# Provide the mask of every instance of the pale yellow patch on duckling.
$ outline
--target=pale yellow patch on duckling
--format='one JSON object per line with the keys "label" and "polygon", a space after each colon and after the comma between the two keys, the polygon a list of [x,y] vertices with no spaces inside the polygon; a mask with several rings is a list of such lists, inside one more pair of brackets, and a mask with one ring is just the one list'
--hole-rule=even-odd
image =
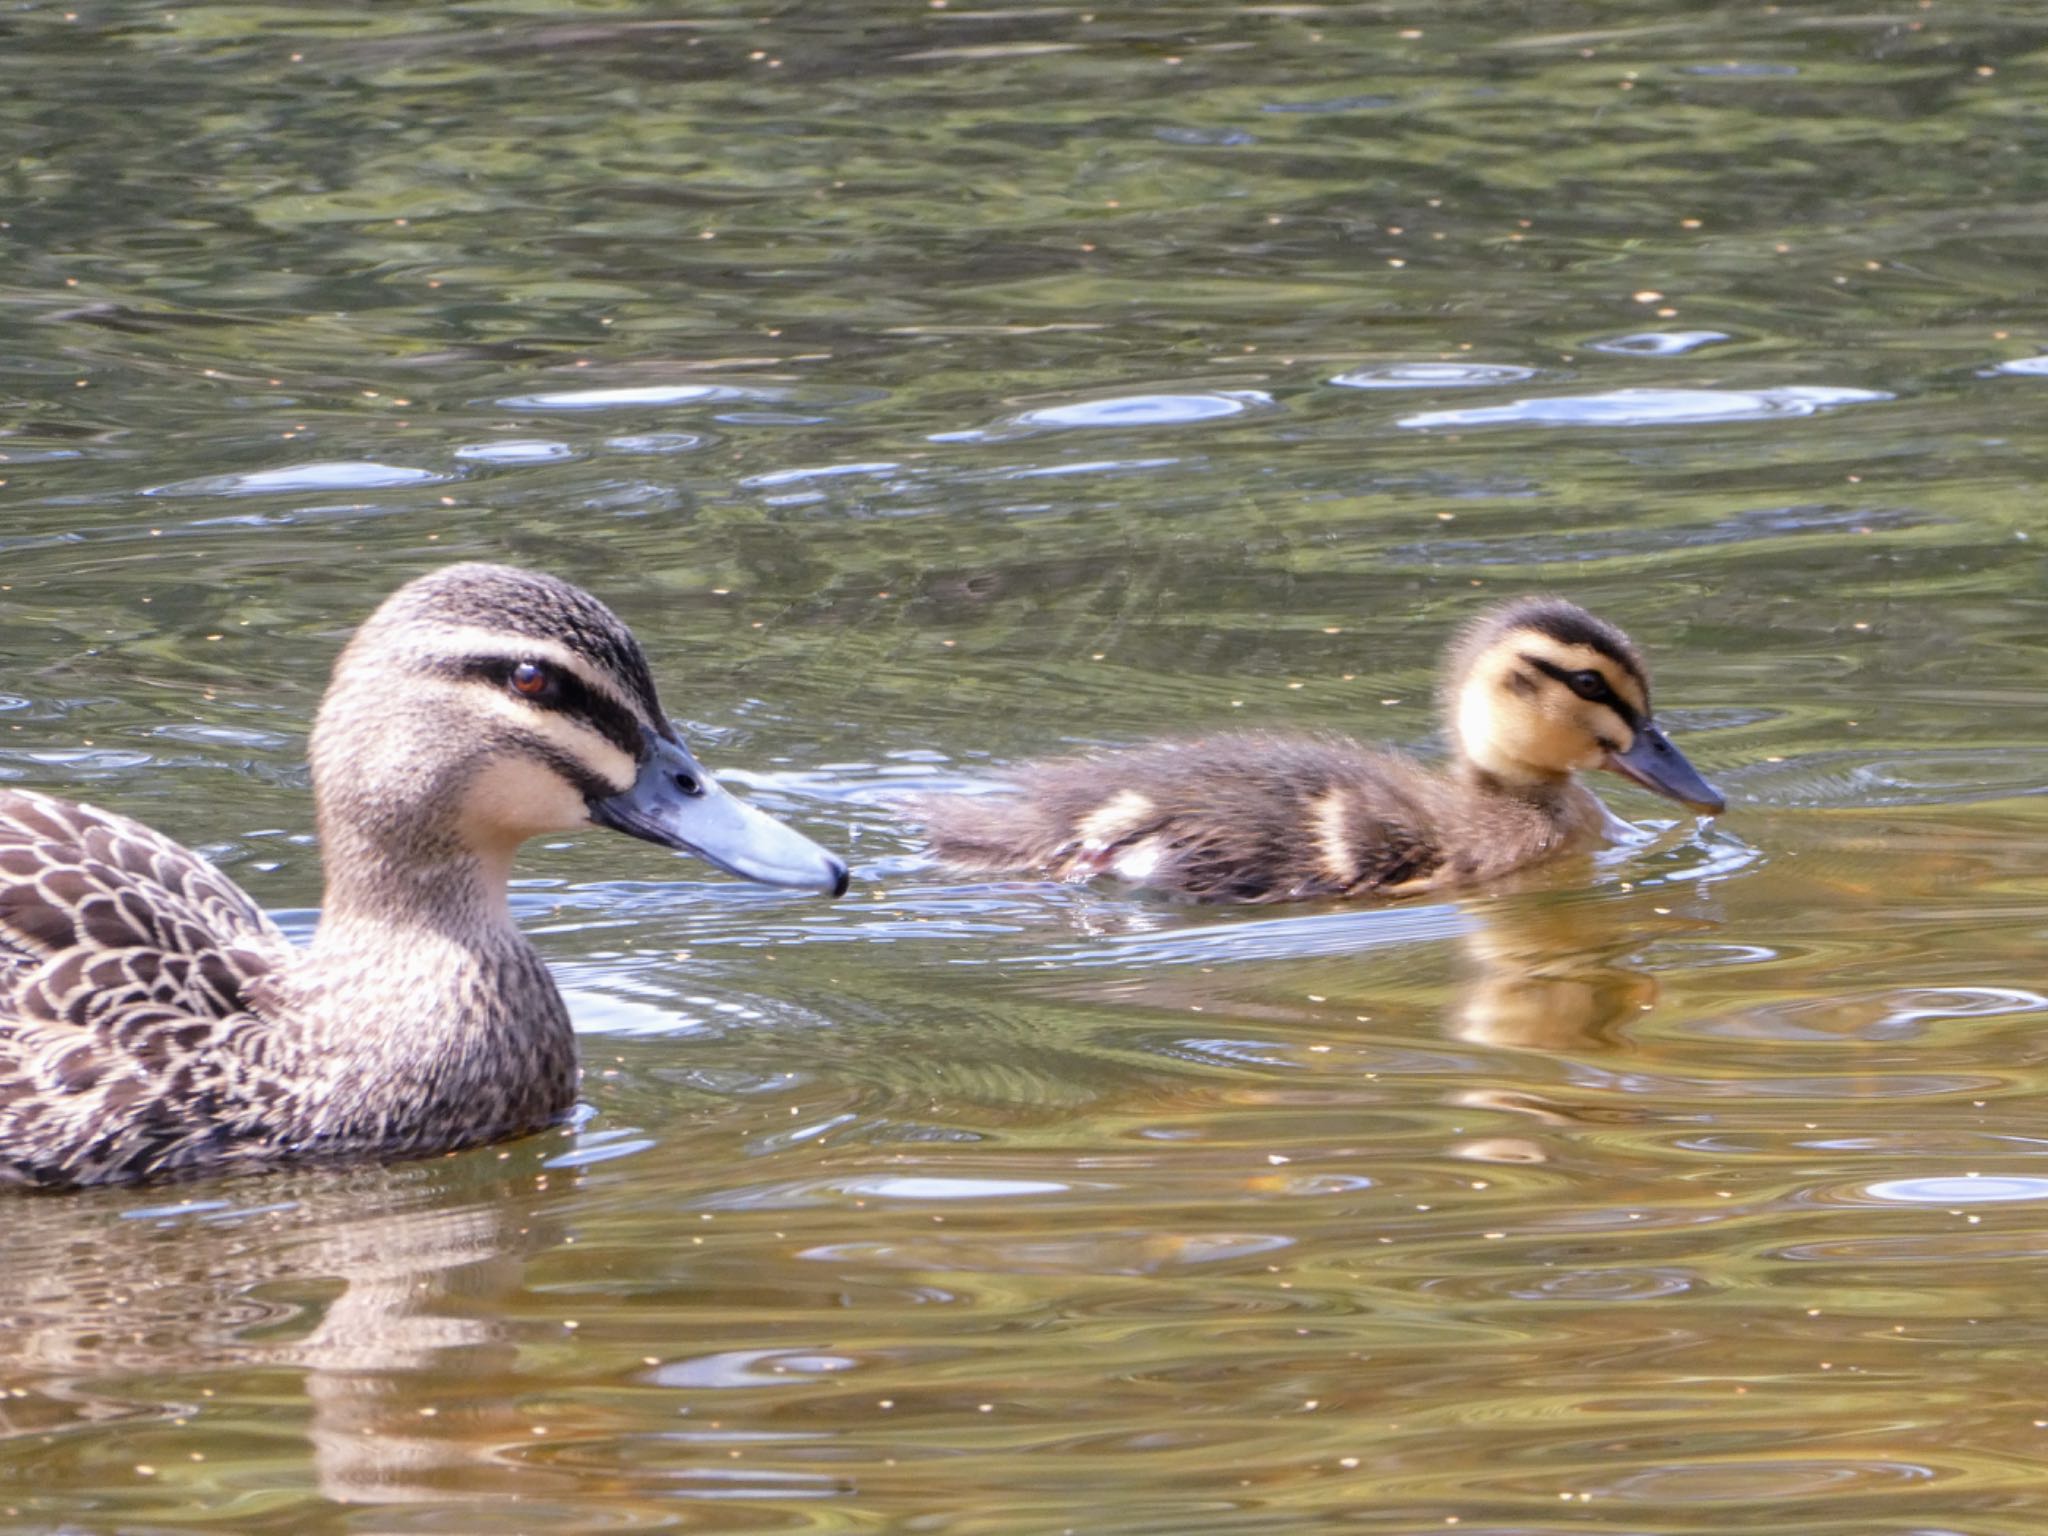
{"label": "pale yellow patch on duckling", "polygon": [[1342,789],[1330,791],[1314,803],[1311,818],[1316,831],[1318,846],[1326,873],[1338,886],[1349,886],[1357,877],[1359,872],[1357,852],[1349,831],[1350,800]]}
{"label": "pale yellow patch on duckling", "polygon": [[1076,827],[1082,846],[1091,851],[1104,850],[1133,832],[1153,813],[1154,803],[1150,798],[1134,790],[1124,789],[1079,820]]}
{"label": "pale yellow patch on duckling", "polygon": [[1112,872],[1120,879],[1136,884],[1145,882],[1157,872],[1164,853],[1161,841],[1155,837],[1141,840],[1120,852],[1111,865]]}

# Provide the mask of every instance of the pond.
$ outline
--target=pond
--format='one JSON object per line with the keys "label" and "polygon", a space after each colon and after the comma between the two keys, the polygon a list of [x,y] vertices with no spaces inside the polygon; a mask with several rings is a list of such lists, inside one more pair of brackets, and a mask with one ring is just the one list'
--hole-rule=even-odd
{"label": "pond", "polygon": [[[1992,3],[1173,5],[301,4],[15,0],[0,24],[0,779],[121,809],[205,851],[302,935],[321,896],[303,744],[337,645],[401,579],[461,557],[531,564],[589,586],[630,620],[703,760],[855,865],[839,903],[741,885],[651,847],[593,833],[530,848],[514,904],[570,995],[587,1074],[573,1127],[431,1163],[6,1202],[0,1285],[0,1531],[1134,1533],[2044,1531],[2048,1218],[2048,610],[2042,602],[2048,18]],[[1707,823],[1610,779],[1602,792],[1647,838],[1491,888],[1381,906],[1192,909],[1118,887],[958,879],[930,866],[893,801],[1045,753],[1232,724],[1342,731],[1435,753],[1434,671],[1445,636],[1486,602],[1558,591],[1627,626],[1655,666],[1660,718],[1732,804]]]}

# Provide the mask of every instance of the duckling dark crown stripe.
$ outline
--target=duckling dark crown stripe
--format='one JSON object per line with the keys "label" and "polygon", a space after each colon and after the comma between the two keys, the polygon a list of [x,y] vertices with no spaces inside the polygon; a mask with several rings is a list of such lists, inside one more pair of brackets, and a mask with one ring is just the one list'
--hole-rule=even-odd
{"label": "duckling dark crown stripe", "polygon": [[1538,610],[1517,616],[1518,626],[1544,635],[1563,644],[1587,647],[1619,665],[1647,691],[1647,681],[1636,661],[1622,649],[1608,627],[1584,613],[1550,610]]}

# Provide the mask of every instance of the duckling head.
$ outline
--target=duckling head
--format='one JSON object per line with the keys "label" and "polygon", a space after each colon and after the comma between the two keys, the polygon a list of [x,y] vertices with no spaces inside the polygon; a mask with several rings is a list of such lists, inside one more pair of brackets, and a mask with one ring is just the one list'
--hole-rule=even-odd
{"label": "duckling head", "polygon": [[1529,788],[1559,784],[1577,770],[1605,768],[1699,812],[1723,811],[1726,799],[1693,768],[1653,720],[1647,671],[1634,645],[1620,630],[1563,599],[1531,596],[1491,609],[1472,623],[1452,646],[1445,681],[1445,712],[1457,751],[1470,765],[1507,785]]}
{"label": "duckling head", "polygon": [[428,867],[468,854],[493,873],[507,872],[516,846],[533,836],[599,825],[698,856],[729,872],[761,883],[843,893],[848,878],[845,864],[803,836],[724,791],[693,757],[661,709],[645,654],[633,634],[603,603],[573,585],[539,573],[473,562],[445,567],[399,588],[360,628],[341,654],[315,723],[310,754],[323,841],[331,848],[330,871],[350,854],[381,869]]}

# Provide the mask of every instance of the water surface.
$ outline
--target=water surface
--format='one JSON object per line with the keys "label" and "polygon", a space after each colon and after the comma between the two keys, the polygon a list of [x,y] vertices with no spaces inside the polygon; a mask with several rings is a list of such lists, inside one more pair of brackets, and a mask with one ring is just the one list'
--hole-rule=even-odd
{"label": "water surface", "polygon": [[[855,892],[835,905],[755,889],[597,834],[532,850],[515,901],[572,995],[587,1067],[582,1118],[561,1132],[429,1164],[11,1203],[0,1283],[0,1531],[1548,1532],[2043,1531],[2040,1265],[2048,1250],[2043,532],[2042,21],[1992,4],[1665,6],[694,6],[106,4],[0,13],[0,776],[133,812],[210,853],[303,933],[319,898],[303,740],[335,646],[398,580],[456,557],[519,560],[590,585],[632,620],[704,760],[856,863]],[[1652,656],[1663,720],[1732,803],[1711,826],[1615,785],[1645,843],[1457,898],[1375,909],[1191,911],[1116,889],[951,881],[925,866],[889,801],[1043,752],[1231,722],[1351,731],[1432,751],[1436,650],[1482,603],[1558,590],[1625,624]]]}

